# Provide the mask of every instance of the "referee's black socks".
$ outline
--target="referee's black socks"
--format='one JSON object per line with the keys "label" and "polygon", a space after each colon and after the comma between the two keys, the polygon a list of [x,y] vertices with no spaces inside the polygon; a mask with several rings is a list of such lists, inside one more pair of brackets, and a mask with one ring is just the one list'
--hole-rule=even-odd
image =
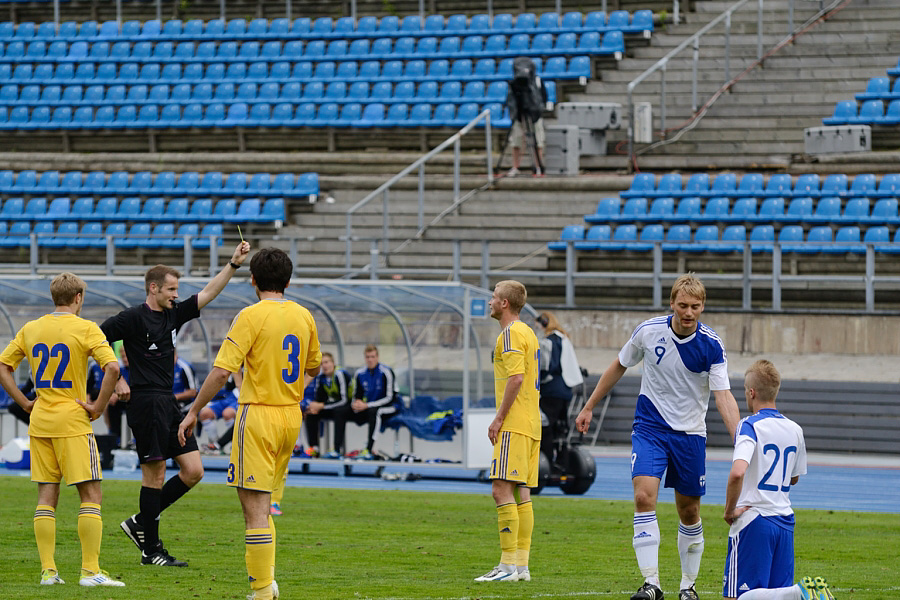
{"label": "referee's black socks", "polygon": [[160,513],[173,504],[192,488],[186,485],[178,474],[175,474],[165,483],[161,491],[160,504]]}
{"label": "referee's black socks", "polygon": [[140,492],[139,503],[140,513],[137,518],[138,522],[144,529],[144,548],[155,548],[159,542],[159,517],[161,510],[161,502],[162,490],[159,489],[142,486]]}

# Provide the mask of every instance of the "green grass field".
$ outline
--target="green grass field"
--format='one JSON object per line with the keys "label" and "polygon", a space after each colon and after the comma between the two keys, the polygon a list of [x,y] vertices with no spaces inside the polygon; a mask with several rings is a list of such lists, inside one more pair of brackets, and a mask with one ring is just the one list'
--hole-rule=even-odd
{"label": "green grass field", "polygon": [[[532,582],[477,584],[472,581],[499,561],[499,547],[494,506],[486,484],[484,495],[287,488],[283,504],[285,514],[276,519],[278,549],[276,575],[284,599],[627,598],[640,583],[631,543],[632,504],[573,497],[535,498],[536,523],[531,560]],[[38,585],[40,566],[31,526],[37,487],[24,477],[0,477],[0,512],[4,560],[0,596],[4,599],[71,598],[157,600],[189,598],[242,599],[249,593],[244,562],[243,522],[235,492],[221,485],[202,483],[164,515],[160,532],[171,553],[190,562],[189,569],[141,567],[136,547],[119,531],[118,523],[135,510],[139,486],[136,481],[104,481],[104,537],[100,566],[127,583],[127,588],[81,588],[77,583],[81,552],[76,529],[77,491],[64,488],[57,512],[57,564],[67,585],[44,588]],[[899,515],[803,510],[798,512],[796,576],[823,575],[831,582],[838,600],[880,600],[899,591],[900,519]],[[702,599],[720,598],[727,530],[718,505],[703,506],[706,549],[697,589]],[[660,554],[663,587],[669,599],[675,600],[680,576],[675,540],[677,521],[673,505],[661,505],[658,512],[664,539]]]}

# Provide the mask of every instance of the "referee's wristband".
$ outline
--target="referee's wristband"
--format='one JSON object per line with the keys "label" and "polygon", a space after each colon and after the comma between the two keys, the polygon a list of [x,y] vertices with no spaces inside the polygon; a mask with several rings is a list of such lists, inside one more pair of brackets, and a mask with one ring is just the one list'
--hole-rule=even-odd
{"label": "referee's wristband", "polygon": [[229,261],[229,265],[236,270],[237,270],[242,266],[239,264],[237,264],[232,261]]}

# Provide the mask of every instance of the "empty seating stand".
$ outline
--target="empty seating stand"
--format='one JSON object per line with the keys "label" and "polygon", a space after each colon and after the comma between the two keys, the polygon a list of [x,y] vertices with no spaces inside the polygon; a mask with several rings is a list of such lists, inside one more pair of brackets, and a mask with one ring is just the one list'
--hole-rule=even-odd
{"label": "empty seating stand", "polygon": [[682,176],[678,174],[641,173],[634,176],[630,188],[616,197],[601,198],[594,213],[584,217],[585,224],[566,225],[557,241],[548,242],[549,251],[563,251],[570,245],[580,252],[602,251],[644,253],[657,244],[664,253],[703,253],[720,254],[743,253],[748,243],[753,253],[771,253],[777,244],[783,252],[801,255],[863,254],[871,247],[878,254],[900,253],[900,208],[900,173],[883,175],[861,174],[852,177],[842,174],[792,176],[785,174],[764,175],[759,173]]}
{"label": "empty seating stand", "polygon": [[194,247],[209,247],[210,235],[222,242],[223,225],[264,225],[280,228],[287,217],[287,202],[314,202],[320,192],[317,173],[250,173],[144,172],[18,171],[2,170],[0,174],[0,240],[2,247],[30,246],[32,233],[37,234],[38,246],[52,248],[101,248],[106,246],[106,236],[114,236],[117,248],[175,247],[183,247],[186,236],[191,236]]}

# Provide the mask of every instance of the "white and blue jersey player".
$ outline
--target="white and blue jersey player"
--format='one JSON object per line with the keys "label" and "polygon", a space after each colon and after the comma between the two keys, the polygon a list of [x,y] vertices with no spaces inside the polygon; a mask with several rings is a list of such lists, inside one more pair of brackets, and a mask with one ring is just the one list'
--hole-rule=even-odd
{"label": "white and blue jersey player", "polygon": [[745,396],[751,415],[738,423],[732,466],[727,483],[724,519],[730,526],[724,578],[723,597],[733,599],[739,597],[743,600],[829,600],[831,596],[824,578],[805,577],[794,586],[794,516],[789,496],[790,489],[807,470],[806,448],[802,428],[778,411],[775,402],[781,379],[776,367],[768,360],[759,360],[746,371],[744,383]]}
{"label": "white and blue jersey player", "polygon": [[643,362],[643,374],[632,433],[632,479],[635,503],[633,545],[644,582],[631,600],[662,600],[658,558],[661,537],[656,512],[659,487],[665,473],[665,486],[674,488],[676,505],[680,521],[677,538],[682,575],[678,600],[698,600],[695,585],[704,546],[703,529],[699,513],[700,499],[705,493],[706,414],[711,391],[729,434],[733,436],[739,417],[739,410],[731,392],[724,344],[715,332],[698,320],[705,306],[706,292],[703,283],[692,273],[677,278],[669,296],[673,315],[652,318],[640,324],[601,378],[575,423],[579,431],[587,432],[594,407],[606,396],[628,368]]}

